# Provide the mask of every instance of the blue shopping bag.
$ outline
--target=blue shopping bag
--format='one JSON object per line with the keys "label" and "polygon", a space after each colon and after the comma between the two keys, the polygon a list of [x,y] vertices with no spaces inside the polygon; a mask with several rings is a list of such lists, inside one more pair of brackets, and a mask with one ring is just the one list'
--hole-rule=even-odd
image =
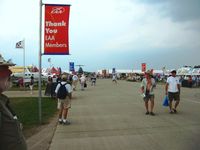
{"label": "blue shopping bag", "polygon": [[165,96],[163,100],[163,106],[167,107],[168,106],[169,106],[168,100],[168,96]]}

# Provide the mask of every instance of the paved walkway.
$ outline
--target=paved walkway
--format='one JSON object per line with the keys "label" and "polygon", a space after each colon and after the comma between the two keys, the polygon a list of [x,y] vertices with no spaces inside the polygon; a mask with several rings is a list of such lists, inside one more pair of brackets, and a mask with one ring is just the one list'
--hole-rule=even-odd
{"label": "paved walkway", "polygon": [[200,134],[200,89],[194,89],[182,88],[181,95],[181,101],[178,114],[174,114],[172,115],[168,113],[168,109],[162,106],[162,101],[164,94],[164,85],[158,85],[155,91],[156,92],[155,105],[155,110],[156,116],[145,115],[145,111],[143,102],[139,92],[139,83],[120,81],[117,85],[108,80],[97,80],[97,87],[91,87],[90,84],[85,91],[76,91],[73,96],[72,107],[69,114],[69,118],[71,122],[70,126],[57,125],[49,150],[200,150],[200,144],[199,140]]}

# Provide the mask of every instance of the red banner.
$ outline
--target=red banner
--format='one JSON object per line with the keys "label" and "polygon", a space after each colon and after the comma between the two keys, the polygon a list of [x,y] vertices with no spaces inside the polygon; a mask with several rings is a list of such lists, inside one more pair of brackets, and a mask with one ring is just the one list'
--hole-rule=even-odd
{"label": "red banner", "polygon": [[146,70],[146,63],[142,63],[141,68],[142,72],[145,72]]}
{"label": "red banner", "polygon": [[69,53],[68,33],[69,23],[69,19],[70,5],[59,5],[45,4],[45,12],[44,31],[44,54],[49,55],[68,55]]}

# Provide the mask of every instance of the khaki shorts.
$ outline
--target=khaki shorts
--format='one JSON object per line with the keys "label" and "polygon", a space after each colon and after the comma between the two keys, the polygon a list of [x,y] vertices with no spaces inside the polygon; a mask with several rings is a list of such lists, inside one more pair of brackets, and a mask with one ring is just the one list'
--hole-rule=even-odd
{"label": "khaki shorts", "polygon": [[70,108],[71,108],[71,100],[68,98],[64,99],[58,99],[57,109],[58,107],[58,109],[65,108],[63,109]]}

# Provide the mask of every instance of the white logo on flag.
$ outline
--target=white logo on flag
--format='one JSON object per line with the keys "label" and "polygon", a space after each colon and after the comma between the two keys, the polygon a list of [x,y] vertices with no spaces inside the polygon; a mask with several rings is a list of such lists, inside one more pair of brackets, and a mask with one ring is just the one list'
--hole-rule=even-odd
{"label": "white logo on flag", "polygon": [[62,7],[55,7],[53,8],[52,9],[51,14],[61,14],[65,12],[65,9]]}
{"label": "white logo on flag", "polygon": [[23,41],[20,41],[16,43],[16,48],[23,48]]}

